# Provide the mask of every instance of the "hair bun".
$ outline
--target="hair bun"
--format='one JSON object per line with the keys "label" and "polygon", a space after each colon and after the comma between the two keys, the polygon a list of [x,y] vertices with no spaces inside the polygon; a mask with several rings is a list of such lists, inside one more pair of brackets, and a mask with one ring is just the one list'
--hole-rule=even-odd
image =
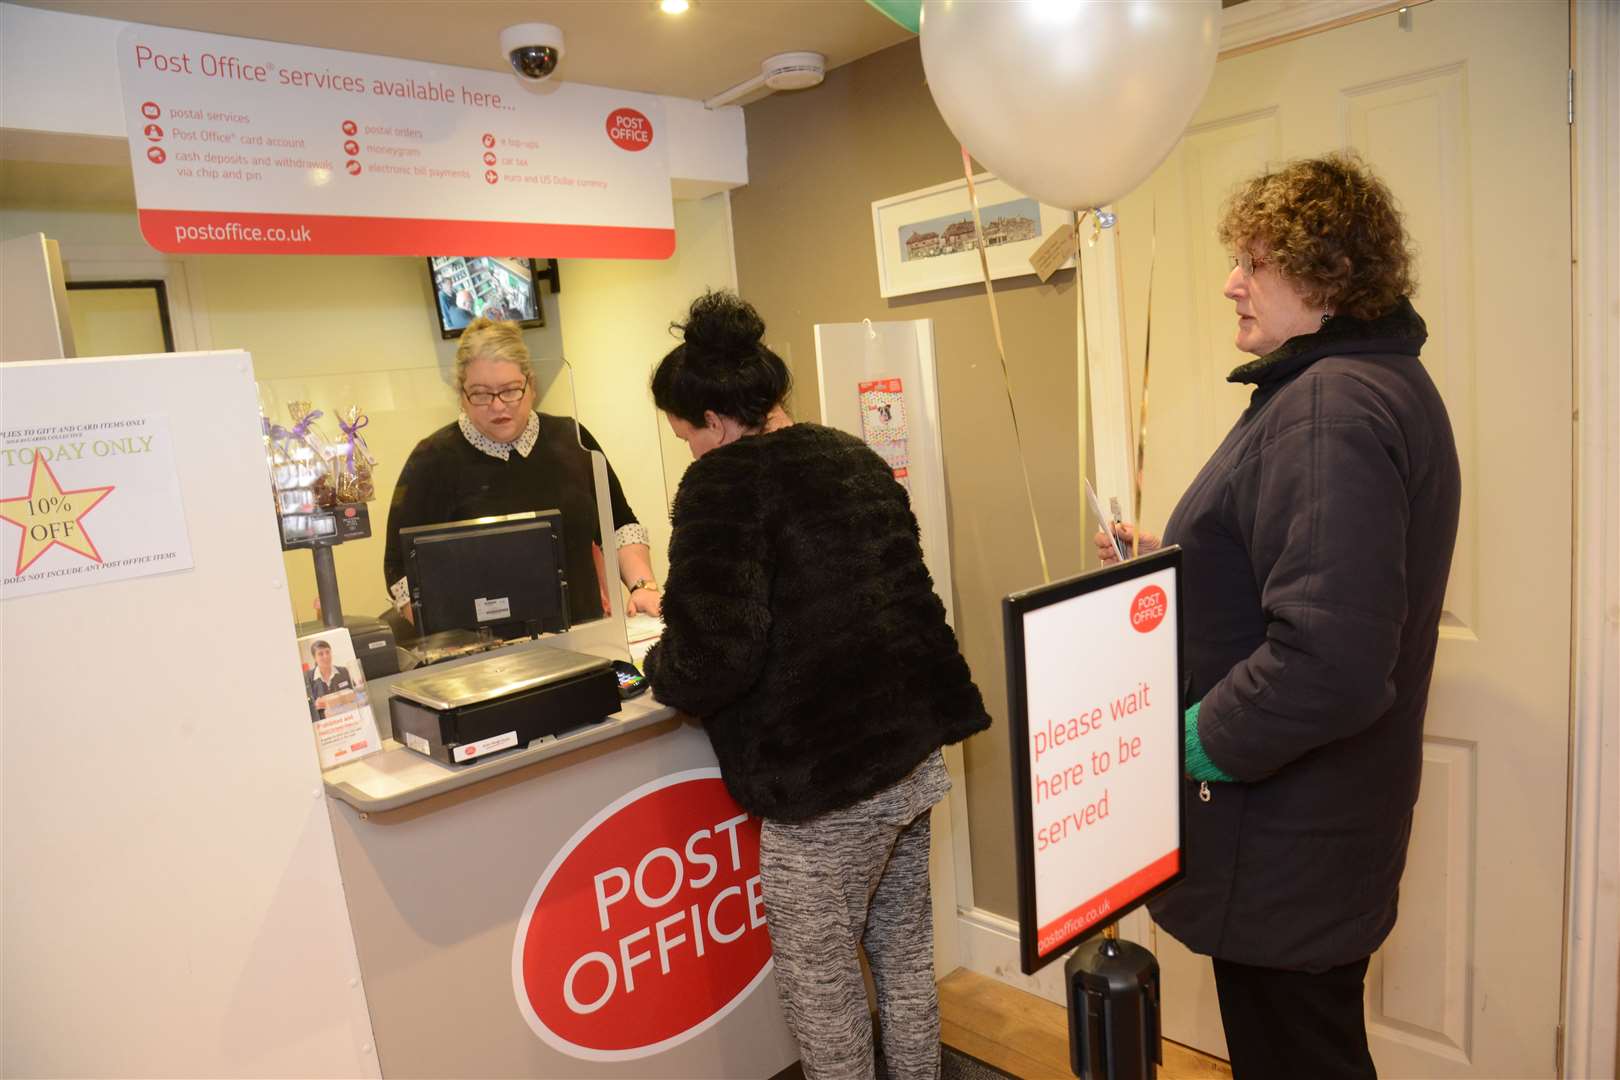
{"label": "hair bun", "polygon": [[747,429],[761,428],[771,410],[785,399],[792,386],[791,374],[782,360],[762,343],[766,325],[755,308],[731,291],[707,291],[691,303],[686,321],[670,324],[684,339],[657,366],[650,385],[657,408],[696,426],[703,426],[711,413],[735,420]]}
{"label": "hair bun", "polygon": [[677,324],[687,344],[701,351],[735,355],[752,352],[761,343],[765,330],[764,322],[752,305],[730,291],[709,291],[692,302],[686,323]]}

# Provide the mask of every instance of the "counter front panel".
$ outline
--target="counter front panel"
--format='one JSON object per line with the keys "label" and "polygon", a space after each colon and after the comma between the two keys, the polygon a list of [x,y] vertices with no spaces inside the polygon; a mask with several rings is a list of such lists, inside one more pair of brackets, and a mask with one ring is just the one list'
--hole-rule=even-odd
{"label": "counter front panel", "polygon": [[758,821],[747,817],[725,793],[705,732],[651,703],[634,702],[635,722],[611,723],[618,736],[567,749],[469,784],[450,784],[437,774],[450,768],[402,750],[385,751],[412,775],[371,778],[395,790],[361,793],[360,776],[329,786],[329,807],[384,1077],[771,1077],[796,1060],[796,1049],[779,1010],[758,879]]}

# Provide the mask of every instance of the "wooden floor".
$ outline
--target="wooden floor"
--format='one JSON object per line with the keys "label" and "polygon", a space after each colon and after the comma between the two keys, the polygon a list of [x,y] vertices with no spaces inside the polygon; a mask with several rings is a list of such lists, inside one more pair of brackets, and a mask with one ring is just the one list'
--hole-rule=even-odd
{"label": "wooden floor", "polygon": [[[1024,1080],[1056,1080],[1070,1077],[1066,1008],[1016,989],[990,978],[960,968],[938,983],[944,1043]],[[1230,1080],[1231,1073],[1227,1063],[1165,1040],[1159,1080]]]}

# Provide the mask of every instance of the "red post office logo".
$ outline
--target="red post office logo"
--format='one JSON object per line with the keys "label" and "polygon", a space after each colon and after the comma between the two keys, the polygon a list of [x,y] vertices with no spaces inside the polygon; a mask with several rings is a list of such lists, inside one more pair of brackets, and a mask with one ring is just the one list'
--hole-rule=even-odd
{"label": "red post office logo", "polygon": [[1142,633],[1150,632],[1159,626],[1167,614],[1167,599],[1165,591],[1157,585],[1151,585],[1142,589],[1133,599],[1130,610],[1130,619],[1133,629]]}
{"label": "red post office logo", "polygon": [[576,1058],[604,1061],[636,1059],[665,1051],[707,1030],[748,997],[772,968],[759,876],[759,822],[743,812],[729,796],[716,768],[678,772],[635,789],[602,810],[571,838],[541,876],[520,918],[513,951],[513,982],[518,1006],[530,1028],[551,1047]]}
{"label": "red post office logo", "polygon": [[607,118],[606,129],[609,138],[622,149],[630,151],[639,151],[647,149],[653,141],[653,128],[648,118],[636,109],[625,107],[613,111]]}

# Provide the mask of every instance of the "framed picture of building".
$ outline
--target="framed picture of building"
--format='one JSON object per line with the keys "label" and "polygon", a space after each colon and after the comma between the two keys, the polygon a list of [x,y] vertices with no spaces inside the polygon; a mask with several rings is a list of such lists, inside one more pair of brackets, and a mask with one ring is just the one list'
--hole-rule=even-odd
{"label": "framed picture of building", "polygon": [[[982,281],[966,178],[871,203],[880,292],[886,298]],[[1038,203],[986,172],[975,177],[990,274],[995,279],[1035,273],[1028,260],[1050,234],[1072,219],[1069,212]],[[1072,258],[1062,266],[1073,267]]]}

